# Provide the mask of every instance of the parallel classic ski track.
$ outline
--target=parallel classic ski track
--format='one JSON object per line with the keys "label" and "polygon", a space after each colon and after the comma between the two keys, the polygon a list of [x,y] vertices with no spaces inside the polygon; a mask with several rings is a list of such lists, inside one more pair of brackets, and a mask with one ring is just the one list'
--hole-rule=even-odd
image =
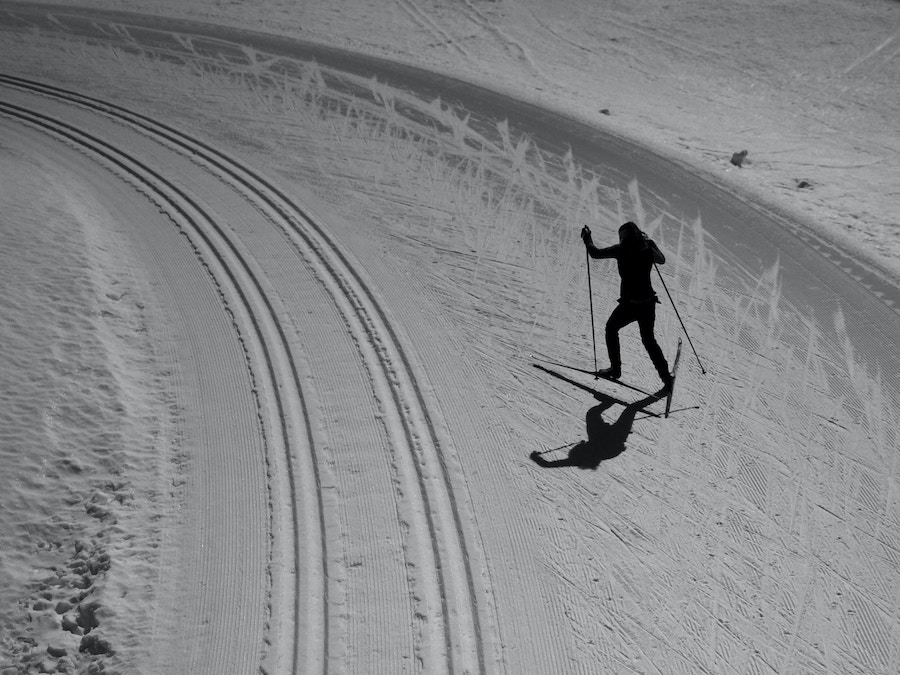
{"label": "parallel classic ski track", "polygon": [[[277,408],[282,441],[286,450],[292,446],[291,432],[286,422],[285,410],[293,403],[303,410],[308,429],[309,418],[299,386],[299,376],[286,342],[283,331],[254,274],[225,234],[194,200],[154,170],[106,142],[72,126],[32,110],[0,101],[0,113],[28,124],[54,136],[93,156],[115,171],[122,172],[162,208],[192,242],[198,255],[218,283],[227,282],[234,294],[241,299],[241,310],[246,313],[255,341],[255,346],[263,355],[269,383],[266,389],[273,398]],[[295,389],[287,396],[283,396],[275,360],[288,359]],[[293,570],[296,577],[299,554],[299,517],[296,501],[292,499],[293,555]],[[291,453],[284,452],[292,494],[296,495]],[[291,659],[293,672],[298,672],[299,642],[294,640]],[[274,345],[264,323],[273,323],[281,340]],[[327,664],[327,621],[321,661]],[[300,599],[294,592],[294,617],[298,616]],[[200,244],[192,239],[194,235],[199,237],[208,253],[200,253]],[[327,607],[327,590],[323,587],[322,608]],[[218,272],[212,272],[209,258],[210,253]],[[268,311],[268,316],[259,316],[260,305]],[[232,257],[241,265],[239,270],[228,259]],[[291,394],[294,400],[285,402]],[[314,446],[310,445],[310,452],[315,452]],[[324,531],[321,537],[324,546]]]}
{"label": "parallel classic ski track", "polygon": [[[396,424],[394,445],[404,448],[407,489],[418,494],[420,529],[431,544],[421,543],[429,577],[423,614],[441,622],[433,638],[431,664],[442,661],[447,672],[486,672],[477,593],[463,523],[443,449],[447,446],[417,377],[415,368],[402,341],[367,283],[335,242],[320,225],[273,184],[237,160],[187,134],[117,105],[38,82],[0,74],[0,84],[81,106],[125,124],[197,162],[255,206],[270,222],[283,231],[300,256],[314,266],[354,333],[364,339],[374,353],[364,357],[372,377],[384,383],[390,391],[382,400]],[[60,135],[111,162],[168,200],[174,194],[174,207],[206,241],[211,231],[221,241],[208,243],[245,303],[263,353],[278,411],[294,502],[292,507],[294,571],[300,558],[298,495],[292,466],[291,437],[284,410],[294,403],[302,410],[307,432],[302,442],[308,446],[315,481],[305,488],[315,490],[317,503],[319,599],[321,607],[311,609],[310,620],[322,620],[323,644],[309,648],[317,657],[308,659],[307,667],[318,661],[318,671],[329,671],[328,553],[325,514],[315,448],[300,377],[283,328],[258,279],[224,232],[210,219],[201,224],[194,221],[179,202],[200,211],[190,198],[160,175],[107,143],[54,119],[2,103],[3,112]],[[250,301],[217,246],[227,248],[249,280],[256,297]],[[296,400],[282,401],[278,363],[284,363],[290,376],[287,389]],[[292,659],[294,673],[306,670],[299,662],[300,635],[296,633]],[[299,625],[302,598],[294,597],[294,626]],[[253,313],[252,304],[264,308],[266,316],[259,320]]]}

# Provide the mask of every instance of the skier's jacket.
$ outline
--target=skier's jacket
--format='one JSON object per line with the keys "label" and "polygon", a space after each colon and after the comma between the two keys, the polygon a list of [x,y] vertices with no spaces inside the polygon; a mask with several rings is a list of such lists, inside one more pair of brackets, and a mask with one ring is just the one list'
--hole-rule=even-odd
{"label": "skier's jacket", "polygon": [[654,263],[665,264],[665,256],[653,241],[640,234],[626,239],[622,243],[604,248],[597,248],[591,243],[588,247],[589,256],[596,259],[611,258],[616,259],[621,280],[619,303],[631,303],[660,302],[651,284],[651,274]]}

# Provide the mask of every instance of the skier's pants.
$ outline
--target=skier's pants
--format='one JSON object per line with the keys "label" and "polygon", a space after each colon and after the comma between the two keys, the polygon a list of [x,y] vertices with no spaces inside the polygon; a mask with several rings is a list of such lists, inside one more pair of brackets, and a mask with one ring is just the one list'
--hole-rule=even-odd
{"label": "skier's pants", "polygon": [[620,302],[608,319],[605,333],[611,367],[621,370],[621,359],[619,338],[618,334],[621,329],[633,322],[638,321],[642,341],[658,373],[663,380],[668,379],[668,365],[661,349],[655,338],[654,332],[656,301],[645,302]]}

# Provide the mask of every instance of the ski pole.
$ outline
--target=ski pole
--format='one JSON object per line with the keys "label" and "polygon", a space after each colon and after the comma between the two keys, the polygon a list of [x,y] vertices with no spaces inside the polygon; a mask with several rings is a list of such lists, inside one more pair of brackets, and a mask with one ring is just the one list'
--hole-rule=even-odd
{"label": "ski pole", "polygon": [[702,374],[706,375],[706,371],[683,321],[666,283],[656,263],[653,264],[661,281],[672,306],[681,325],[683,332],[687,338],[696,359],[701,369]]}
{"label": "ski pole", "polygon": [[[590,262],[590,255],[587,246],[585,248],[586,253],[587,273],[589,293],[589,300],[591,319],[593,348],[594,368],[595,372],[598,371],[596,341],[596,336],[593,305],[593,299],[591,283]],[[586,226],[582,229],[587,231],[589,235],[591,230]]]}

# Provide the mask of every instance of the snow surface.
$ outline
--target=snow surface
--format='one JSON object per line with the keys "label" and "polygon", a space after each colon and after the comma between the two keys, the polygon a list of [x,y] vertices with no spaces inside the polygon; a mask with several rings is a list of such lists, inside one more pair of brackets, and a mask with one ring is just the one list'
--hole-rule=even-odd
{"label": "snow surface", "polygon": [[[272,0],[244,0],[237,2],[158,0],[68,0],[61,5],[112,8],[193,19],[287,35],[382,56],[444,72],[560,110],[639,141],[777,204],[840,240],[843,244],[900,274],[900,217],[896,206],[900,181],[900,66],[900,8],[894,0],[760,1],[615,2],[522,0],[514,2],[477,1],[355,0],[351,2]],[[729,163],[733,153],[747,149],[749,162],[740,171]]]}
{"label": "snow surface", "polygon": [[[897,673],[900,660],[900,511],[897,504],[897,374],[872,365],[897,361],[858,350],[841,313],[822,314],[784,300],[781,263],[761,269],[735,259],[693,219],[669,212],[637,184],[614,188],[567,157],[547,154],[499,126],[490,134],[446,107],[366,80],[343,77],[363,98],[334,85],[340,75],[308,64],[276,80],[271,57],[248,50],[240,61],[183,45],[179,58],[165,58],[126,33],[96,45],[61,32],[0,32],[3,72],[51,82],[138,110],[227,151],[283,186],[328,233],[295,238],[253,187],[234,188],[212,165],[107,117],[4,85],[0,98],[87,129],[158,171],[171,185],[103,163],[87,148],[1,115],[3,441],[0,618],[3,669],[147,672],[347,671]],[[546,104],[661,150],[726,186],[762,197],[896,274],[898,156],[898,3],[447,3],[178,3],[149,1],[139,10],[294,35],[432,67]],[[581,388],[531,366],[530,352],[591,367],[583,255],[574,225],[588,220],[607,238],[621,220],[636,219],[668,246],[667,275],[711,373],[703,377],[686,351],[676,401],[677,414],[664,421],[584,390],[593,380],[567,375]],[[635,334],[623,339],[629,380],[654,381]],[[224,254],[190,227],[193,211],[221,226]],[[595,265],[595,304],[602,313],[615,301],[616,285]],[[661,308],[657,332],[668,349],[680,331],[676,318]],[[746,147],[751,162],[738,170],[727,159]],[[136,9],[132,3],[79,2],[72,5]]]}

